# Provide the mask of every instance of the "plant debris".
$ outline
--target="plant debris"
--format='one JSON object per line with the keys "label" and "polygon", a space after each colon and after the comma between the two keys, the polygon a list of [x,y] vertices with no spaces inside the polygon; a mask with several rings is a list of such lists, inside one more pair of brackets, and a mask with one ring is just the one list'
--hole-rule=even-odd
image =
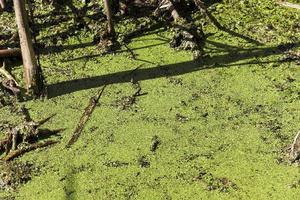
{"label": "plant debris", "polygon": [[9,190],[14,190],[19,186],[31,180],[32,175],[38,172],[40,170],[32,164],[28,162],[23,163],[21,162],[17,162],[13,161],[15,162],[0,162],[0,190],[6,190],[11,191]]}
{"label": "plant debris", "polygon": [[134,104],[136,104],[137,97],[142,96],[148,94],[146,93],[141,93],[141,89],[142,90],[140,86],[139,82],[138,82],[134,84],[134,86],[136,90],[136,92],[130,96],[125,96],[118,100],[114,103],[115,106],[122,110],[127,110],[131,108]]}
{"label": "plant debris", "polygon": [[196,177],[193,178],[194,181],[199,181],[205,184],[206,185],[206,189],[210,191],[215,190],[217,190],[221,192],[228,192],[233,189],[233,190],[237,190],[238,188],[236,184],[227,178],[226,177],[218,178],[214,176],[210,173],[205,170],[206,169],[201,169]]}
{"label": "plant debris", "polygon": [[193,52],[194,59],[197,59],[201,57],[204,53],[202,49],[203,44],[205,39],[204,34],[201,29],[197,28],[197,27],[192,25],[188,25],[188,27],[181,26],[177,27],[174,28],[174,35],[170,42],[170,47],[179,50],[189,50]]}
{"label": "plant debris", "polygon": [[115,168],[127,166],[129,165],[129,163],[121,161],[117,161],[119,160],[115,161],[109,161],[104,163],[105,166],[110,167],[114,167]]}
{"label": "plant debris", "polygon": [[51,117],[45,119],[38,122],[34,121],[30,116],[28,110],[24,107],[20,108],[20,113],[23,117],[23,122],[15,127],[10,126],[6,127],[7,131],[7,137],[0,140],[0,153],[5,152],[5,156],[0,160],[9,161],[29,151],[39,148],[51,145],[57,143],[57,141],[52,141],[52,140],[40,143],[37,142],[41,139],[45,139],[62,131],[63,129],[52,130],[46,129],[40,129],[39,127],[48,121]]}
{"label": "plant debris", "polygon": [[161,142],[158,136],[154,135],[156,136],[153,136],[151,143],[150,151],[154,152],[158,149],[158,145],[159,146]]}
{"label": "plant debris", "polygon": [[298,65],[300,65],[300,51],[294,51],[290,50],[285,52],[284,51],[284,55],[283,58],[279,61],[284,62],[293,61]]}
{"label": "plant debris", "polygon": [[184,123],[185,122],[186,122],[190,119],[188,117],[184,116],[179,113],[177,113],[176,116],[176,120]]}
{"label": "plant debris", "polygon": [[147,158],[146,156],[142,156],[138,158],[138,165],[143,168],[149,168],[150,167],[150,163]]}

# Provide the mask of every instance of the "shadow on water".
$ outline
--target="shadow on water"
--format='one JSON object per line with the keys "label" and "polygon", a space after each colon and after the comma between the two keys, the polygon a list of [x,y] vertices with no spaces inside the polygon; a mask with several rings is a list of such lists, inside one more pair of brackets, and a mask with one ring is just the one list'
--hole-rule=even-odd
{"label": "shadow on water", "polygon": [[[221,44],[216,42],[210,41],[210,43],[217,47],[226,47],[227,52],[221,55],[217,55],[209,57],[204,58],[198,61],[191,61],[160,66],[150,68],[140,69],[136,69],[134,73],[135,75],[135,81],[139,81],[152,79],[169,76],[173,76],[180,75],[193,72],[207,69],[246,65],[255,64],[263,64],[280,62],[279,60],[267,61],[263,61],[263,62],[256,60],[250,62],[240,63],[234,63],[236,62],[249,59],[264,58],[273,55],[278,55],[282,54],[282,50],[280,50],[279,46],[259,48],[244,49],[240,48],[235,48],[232,46],[227,47],[227,45]],[[128,70],[126,71],[118,72],[109,74],[86,78],[72,80],[56,83],[48,86],[48,97],[51,98],[71,93],[82,90],[99,87],[105,85],[119,83],[125,83],[131,81],[132,70]],[[299,46],[300,43],[298,43],[293,46]]]}
{"label": "shadow on water", "polygon": [[64,191],[65,197],[64,199],[67,200],[76,200],[76,198],[74,194],[76,191],[76,186],[75,175],[74,170],[75,170],[72,166],[71,168],[67,170],[69,171],[67,173],[64,181],[65,181]]}
{"label": "shadow on water", "polygon": [[[74,58],[64,60],[64,62],[77,61],[77,60],[88,59],[94,58],[102,56],[109,54],[110,54],[109,52],[105,52],[103,53],[88,55],[86,55]],[[154,47],[166,44],[168,42],[162,42],[160,43],[159,43],[151,45],[141,47],[130,49],[121,50],[117,50],[117,51],[113,53],[118,54],[130,51],[138,50],[148,48]],[[69,50],[73,50],[77,48],[77,45],[72,45],[68,46],[64,46],[64,50],[68,49]],[[56,49],[55,52],[58,52],[58,49]]]}

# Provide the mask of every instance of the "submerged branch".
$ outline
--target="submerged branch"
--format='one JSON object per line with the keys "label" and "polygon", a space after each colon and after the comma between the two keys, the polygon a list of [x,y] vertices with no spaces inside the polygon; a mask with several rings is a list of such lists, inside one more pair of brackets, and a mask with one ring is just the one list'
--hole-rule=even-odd
{"label": "submerged branch", "polygon": [[85,111],[81,117],[79,122],[71,138],[66,146],[68,148],[75,143],[78,139],[85,126],[86,123],[90,117],[94,110],[101,97],[106,86],[106,84],[100,91],[98,95],[91,98],[89,104],[85,109]]}

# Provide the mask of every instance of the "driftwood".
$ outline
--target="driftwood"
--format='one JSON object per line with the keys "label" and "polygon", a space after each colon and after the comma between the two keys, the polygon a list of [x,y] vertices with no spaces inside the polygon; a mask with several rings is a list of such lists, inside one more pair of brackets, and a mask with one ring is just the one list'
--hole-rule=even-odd
{"label": "driftwood", "polygon": [[10,152],[4,157],[0,159],[4,161],[9,161],[19,156],[23,155],[23,154],[36,149],[41,148],[58,143],[58,141],[49,140],[51,141],[47,141],[42,143],[35,143],[21,149],[20,149],[13,151]]}
{"label": "driftwood", "polygon": [[279,5],[291,8],[298,9],[300,10],[300,5],[288,2],[281,1],[276,3],[279,4]]}
{"label": "driftwood", "polygon": [[13,57],[21,57],[21,50],[18,48],[14,48],[12,49],[0,49],[0,58]]}
{"label": "driftwood", "polygon": [[73,134],[71,139],[69,141],[66,146],[68,148],[75,143],[78,139],[85,126],[86,123],[90,117],[94,110],[101,97],[106,86],[106,84],[100,91],[98,95],[91,98],[89,103],[87,107],[86,106],[85,111],[81,117],[79,122]]}

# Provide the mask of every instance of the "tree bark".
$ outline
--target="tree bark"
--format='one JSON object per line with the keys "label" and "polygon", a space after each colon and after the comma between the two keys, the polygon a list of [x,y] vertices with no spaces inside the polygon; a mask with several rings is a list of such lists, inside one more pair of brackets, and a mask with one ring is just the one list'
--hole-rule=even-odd
{"label": "tree bark", "polygon": [[44,86],[43,83],[42,73],[37,63],[37,59],[36,59],[33,47],[32,40],[29,29],[27,11],[26,13],[25,5],[25,1],[23,0],[13,0],[16,19],[20,40],[20,44],[22,53],[23,65],[24,65],[26,86],[27,92],[32,95],[40,95],[42,91]]}
{"label": "tree bark", "polygon": [[3,9],[5,9],[6,4],[6,0],[0,0],[0,10]]}
{"label": "tree bark", "polygon": [[108,32],[109,36],[113,37],[115,36],[114,23],[113,25],[112,13],[110,4],[109,0],[103,0],[104,4],[104,6],[107,18],[108,24]]}

